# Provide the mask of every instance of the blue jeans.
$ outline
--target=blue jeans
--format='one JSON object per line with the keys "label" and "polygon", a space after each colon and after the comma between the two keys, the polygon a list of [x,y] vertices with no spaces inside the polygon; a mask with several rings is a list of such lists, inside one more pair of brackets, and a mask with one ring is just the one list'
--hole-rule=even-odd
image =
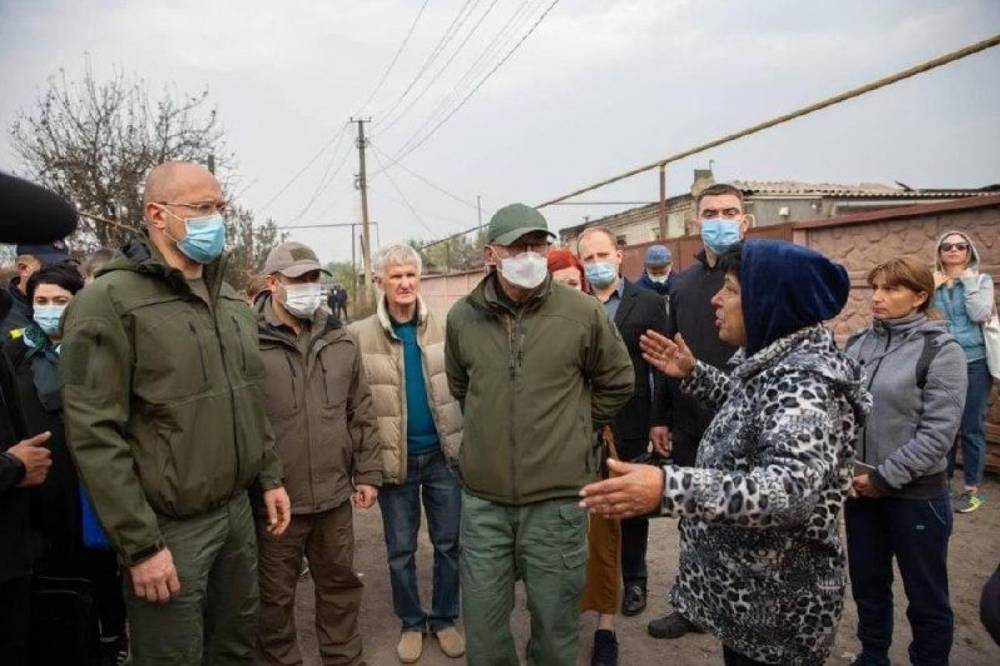
{"label": "blue jeans", "polygon": [[[968,385],[964,410],[961,423],[960,438],[962,448],[964,484],[968,487],[976,487],[982,483],[984,474],[986,443],[984,424],[993,380],[985,359],[981,359],[968,364]],[[957,443],[948,454],[948,477],[953,478],[956,464]]]}
{"label": "blue jeans", "polygon": [[[403,631],[440,631],[454,624],[459,614],[459,531],[461,511],[461,491],[457,479],[447,466],[442,453],[438,451],[430,454],[409,456],[406,480],[402,485],[387,485],[382,487],[378,497],[381,510],[387,549],[394,609],[401,621]],[[427,517],[430,539],[434,549],[432,606],[429,614],[425,611],[420,602],[415,560],[421,516],[421,497]]]}
{"label": "blue jeans", "polygon": [[888,497],[875,499],[867,498],[848,499],[845,505],[845,517],[851,587],[858,611],[858,635],[863,651],[864,663],[889,666],[888,654],[893,632],[892,560],[895,555],[907,599],[907,614],[913,638],[909,648],[909,659],[914,666],[947,664],[953,639],[954,621],[949,599],[947,568],[947,548],[952,527],[953,515],[948,495],[945,493],[931,500],[914,500]]}

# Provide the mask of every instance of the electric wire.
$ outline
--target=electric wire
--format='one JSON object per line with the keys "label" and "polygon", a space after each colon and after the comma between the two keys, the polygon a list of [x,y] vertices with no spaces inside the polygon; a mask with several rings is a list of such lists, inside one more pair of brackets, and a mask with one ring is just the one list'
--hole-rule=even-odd
{"label": "electric wire", "polygon": [[534,32],[554,7],[558,4],[559,0],[554,0],[531,27],[506,54],[476,85],[470,92],[466,94],[456,107],[440,121],[425,135],[408,149],[399,155],[395,156],[395,160],[400,161],[423,145],[466,104],[469,100],[518,49]]}
{"label": "electric wire", "polygon": [[410,26],[405,36],[386,69],[381,76],[375,87],[359,110],[355,115],[361,116],[364,110],[373,100],[381,89],[396,64],[414,32],[414,31],[430,0],[424,0],[416,16]]}
{"label": "electric wire", "polygon": [[453,30],[458,22],[464,15],[474,0],[466,0],[446,30],[444,34],[403,91],[387,109],[374,116],[382,120],[376,122],[382,122],[391,116],[418,82],[453,36]]}

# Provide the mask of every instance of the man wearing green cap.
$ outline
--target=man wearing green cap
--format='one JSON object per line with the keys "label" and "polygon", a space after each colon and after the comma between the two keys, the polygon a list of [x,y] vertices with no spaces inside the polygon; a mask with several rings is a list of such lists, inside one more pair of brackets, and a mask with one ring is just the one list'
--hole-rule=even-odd
{"label": "man wearing green cap", "polygon": [[587,518],[578,505],[580,488],[594,478],[600,464],[593,427],[608,423],[632,395],[634,376],[627,349],[598,300],[552,281],[545,264],[551,233],[542,214],[523,204],[512,204],[498,211],[489,222],[484,261],[496,269],[452,308],[447,319],[446,362],[450,391],[464,406],[465,428],[459,463],[463,484],[460,569],[467,658],[472,665],[515,666],[519,663],[509,625],[516,578],[524,579],[533,631],[527,650],[528,664],[555,666],[577,664],[580,599],[585,579]]}

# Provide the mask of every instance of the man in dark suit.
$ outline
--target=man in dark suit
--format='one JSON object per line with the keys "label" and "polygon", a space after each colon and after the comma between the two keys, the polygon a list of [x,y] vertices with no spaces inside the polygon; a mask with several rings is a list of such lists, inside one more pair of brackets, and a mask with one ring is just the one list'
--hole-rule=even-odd
{"label": "man in dark suit", "polygon": [[[642,356],[639,346],[639,336],[649,329],[666,333],[668,323],[662,297],[629,281],[619,275],[623,254],[617,245],[615,235],[605,227],[596,226],[585,229],[578,240],[578,253],[595,296],[600,300],[624,339],[632,361],[636,379],[634,396],[614,419],[613,430],[621,460],[633,461],[646,455],[650,441],[661,451],[669,450],[669,434],[666,425],[665,401],[655,399],[655,392],[665,389],[665,375],[654,373]],[[646,605],[646,551],[648,535],[648,518],[639,517],[622,521],[622,566],[624,589],[622,612],[630,616],[642,612]],[[663,405],[663,409],[654,409],[654,405]]]}

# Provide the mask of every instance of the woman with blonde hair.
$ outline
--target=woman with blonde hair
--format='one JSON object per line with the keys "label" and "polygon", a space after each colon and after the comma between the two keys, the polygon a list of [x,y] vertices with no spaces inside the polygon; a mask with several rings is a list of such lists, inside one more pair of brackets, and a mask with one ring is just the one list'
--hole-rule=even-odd
{"label": "woman with blonde hair", "polygon": [[844,506],[850,579],[858,613],[857,634],[863,649],[856,666],[888,666],[893,630],[893,557],[899,568],[908,601],[907,615],[913,634],[908,656],[913,664],[947,664],[953,636],[953,617],[948,593],[947,550],[952,527],[952,514],[948,497],[947,456],[959,426],[966,392],[965,358],[961,347],[948,331],[948,325],[929,310],[935,279],[926,264],[914,258],[894,258],[871,269],[867,280],[872,289],[872,324],[848,340],[845,353],[864,367],[864,381],[873,398],[873,409],[856,442],[856,461],[851,497]]}
{"label": "woman with blonde hair", "polygon": [[[980,259],[976,247],[968,235],[959,231],[948,231],[939,238],[935,254],[935,288],[933,306],[947,319],[949,330],[964,350],[967,375],[967,391],[965,399],[965,410],[962,416],[960,442],[962,450],[964,491],[956,498],[954,508],[957,513],[969,513],[979,508],[983,501],[979,487],[983,479],[986,445],[984,426],[988,399],[993,381],[987,363],[986,343],[981,325],[990,318],[994,308],[994,288],[992,275],[979,272]],[[957,446],[949,454],[948,476],[953,477]]]}

